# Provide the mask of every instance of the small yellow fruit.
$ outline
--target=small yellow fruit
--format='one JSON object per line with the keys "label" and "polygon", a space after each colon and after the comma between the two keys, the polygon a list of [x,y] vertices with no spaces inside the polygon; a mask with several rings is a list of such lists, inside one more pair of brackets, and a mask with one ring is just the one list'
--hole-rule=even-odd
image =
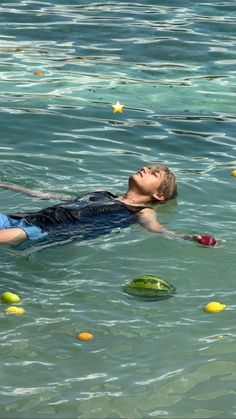
{"label": "small yellow fruit", "polygon": [[11,306],[9,307],[8,307],[4,310],[6,314],[12,314],[23,315],[25,312],[24,308],[21,307]]}
{"label": "small yellow fruit", "polygon": [[206,313],[217,313],[223,311],[226,307],[226,305],[216,301],[212,302],[211,302],[205,305],[203,309]]}
{"label": "small yellow fruit", "polygon": [[231,171],[231,175],[235,177],[236,177],[236,169],[235,169]]}
{"label": "small yellow fruit", "polygon": [[77,339],[84,341],[89,341],[93,339],[94,338],[93,334],[86,332],[81,332],[81,333],[77,335]]}
{"label": "small yellow fruit", "polygon": [[16,303],[20,301],[20,297],[17,295],[11,292],[7,291],[8,292],[4,292],[1,296],[1,301],[4,303]]}

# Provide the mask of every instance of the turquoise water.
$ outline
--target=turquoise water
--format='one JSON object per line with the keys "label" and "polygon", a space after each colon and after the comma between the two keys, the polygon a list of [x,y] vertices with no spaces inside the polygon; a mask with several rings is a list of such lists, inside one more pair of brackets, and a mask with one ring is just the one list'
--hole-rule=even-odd
{"label": "turquoise water", "polygon": [[[236,212],[235,197],[236,179],[229,174],[236,167],[235,110],[236,82],[236,1],[167,1],[142,0],[138,2],[42,1],[24,0],[17,2],[1,2],[0,63],[1,131],[0,154],[0,179],[44,191],[82,194],[91,190],[102,189],[117,193],[125,192],[129,175],[144,165],[158,161],[168,165],[177,175],[179,186],[179,201],[166,204],[159,209],[159,222],[178,232],[210,234],[227,241],[214,248],[205,248],[191,242],[169,239],[146,232],[138,225],[91,240],[22,252],[5,247],[1,248],[1,292],[11,290],[21,295],[26,314],[22,316],[6,315],[1,305],[0,351],[1,359],[0,388],[1,401],[0,418],[146,418],[159,417],[192,418],[235,418],[236,335],[235,322],[235,216]],[[129,297],[122,290],[122,283],[144,273],[162,276],[177,288],[176,296],[168,300],[148,302]],[[54,203],[42,201],[8,191],[1,191],[1,212],[32,210]],[[204,303],[220,299],[228,308],[219,314],[210,315],[203,312]],[[80,330],[94,333],[94,341],[82,343],[74,338]],[[122,114],[114,114],[111,106],[118,100],[126,106]],[[34,75],[38,71],[44,71],[44,76]]]}

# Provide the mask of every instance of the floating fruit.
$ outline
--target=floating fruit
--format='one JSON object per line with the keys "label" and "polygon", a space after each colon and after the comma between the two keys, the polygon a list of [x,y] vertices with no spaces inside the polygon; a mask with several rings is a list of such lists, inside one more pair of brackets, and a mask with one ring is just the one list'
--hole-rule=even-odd
{"label": "floating fruit", "polygon": [[235,177],[236,177],[236,169],[235,169],[231,171],[231,175]]}
{"label": "floating fruit", "polygon": [[205,246],[215,246],[217,242],[216,243],[216,239],[212,236],[208,236],[207,235],[203,236],[199,236],[201,237],[197,238],[197,242],[200,244],[204,245]]}
{"label": "floating fruit", "polygon": [[42,71],[36,71],[34,74],[34,75],[39,76],[41,77],[45,75],[46,74]]}
{"label": "floating fruit", "polygon": [[82,341],[89,341],[93,339],[94,338],[93,334],[92,334],[88,332],[83,332],[79,333],[76,337],[78,337],[76,338]]}
{"label": "floating fruit", "polygon": [[210,302],[204,306],[203,310],[207,313],[214,314],[212,313],[217,313],[223,311],[226,307],[226,305],[221,303],[217,301],[212,301],[214,302]]}
{"label": "floating fruit", "polygon": [[123,291],[129,294],[137,296],[155,299],[163,298],[167,298],[173,295],[176,289],[165,280],[161,278],[151,275],[146,275],[142,275],[123,285]]}
{"label": "floating fruit", "polygon": [[17,295],[11,292],[7,291],[5,292],[1,295],[1,301],[4,303],[16,303],[20,301],[20,297]]}
{"label": "floating fruit", "polygon": [[24,308],[20,307],[12,306],[7,307],[5,310],[4,310],[6,314],[14,314],[21,315],[25,314],[25,312]]}

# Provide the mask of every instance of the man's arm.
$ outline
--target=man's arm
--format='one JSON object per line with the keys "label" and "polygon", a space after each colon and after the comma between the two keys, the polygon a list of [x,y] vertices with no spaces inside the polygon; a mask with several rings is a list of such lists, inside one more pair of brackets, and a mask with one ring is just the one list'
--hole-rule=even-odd
{"label": "man's arm", "polygon": [[18,185],[2,182],[0,182],[0,188],[17,192],[30,196],[35,197],[46,200],[52,199],[61,200],[69,200],[74,198],[73,196],[67,195],[54,194],[43,192],[41,192],[37,190],[33,190]]}
{"label": "man's arm", "polygon": [[146,208],[137,213],[138,221],[141,225],[151,232],[159,234],[164,234],[168,236],[173,237],[181,238],[187,240],[197,241],[202,236],[198,235],[190,235],[179,233],[174,232],[169,230],[160,224],[158,222],[156,218],[156,213],[153,209],[149,208]]}

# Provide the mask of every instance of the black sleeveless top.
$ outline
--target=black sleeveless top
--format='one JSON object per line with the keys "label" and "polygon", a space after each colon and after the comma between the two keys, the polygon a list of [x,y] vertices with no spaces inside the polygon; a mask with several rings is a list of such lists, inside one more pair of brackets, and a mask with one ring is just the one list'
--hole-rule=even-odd
{"label": "black sleeveless top", "polygon": [[37,212],[19,213],[8,215],[14,219],[19,219],[24,218],[30,223],[39,227],[44,231],[48,232],[47,241],[53,242],[74,238],[80,239],[91,238],[107,233],[116,227],[123,228],[137,222],[137,218],[134,214],[145,207],[138,207],[128,206],[115,199],[117,197],[110,192],[102,191],[90,193],[72,200],[66,201],[61,203],[41,210]]}

